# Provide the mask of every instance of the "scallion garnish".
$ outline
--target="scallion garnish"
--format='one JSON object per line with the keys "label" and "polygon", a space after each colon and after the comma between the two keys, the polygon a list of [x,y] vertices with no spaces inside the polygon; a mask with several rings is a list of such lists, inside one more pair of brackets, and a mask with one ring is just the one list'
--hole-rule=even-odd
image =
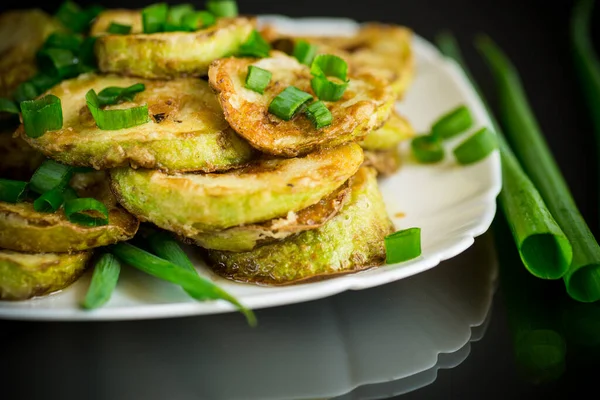
{"label": "scallion garnish", "polygon": [[0,178],[0,201],[10,203],[16,203],[21,201],[25,198],[28,187],[28,182],[12,180],[4,179]]}
{"label": "scallion garnish", "polygon": [[107,30],[108,33],[113,34],[126,35],[130,33],[132,29],[132,26],[130,25],[121,24],[116,22],[111,22]]}
{"label": "scallion garnish", "polygon": [[192,263],[177,241],[173,237],[170,233],[157,231],[150,234],[146,239],[153,253],[162,258],[188,270],[196,273],[197,272]]}
{"label": "scallion garnish", "polygon": [[386,236],[384,240],[386,252],[386,264],[399,263],[421,256],[421,228],[408,228],[410,229],[401,230]]}
{"label": "scallion garnish", "polygon": [[294,86],[290,86],[286,88],[277,96],[272,100],[269,106],[269,112],[286,121],[291,119],[299,110],[302,106],[313,99],[312,95],[301,90]]}
{"label": "scallion garnish", "polygon": [[497,148],[497,144],[495,135],[489,128],[483,128],[465,140],[458,146],[453,151],[456,159],[459,164],[466,165],[477,162],[485,158]]}
{"label": "scallion garnish", "polygon": [[310,43],[305,40],[297,40],[294,46],[293,52],[293,56],[301,63],[310,66],[316,56],[318,48],[316,45]]}
{"label": "scallion garnish", "polygon": [[431,133],[432,135],[444,140],[455,136],[465,131],[471,127],[473,123],[472,117],[469,109],[466,106],[462,105],[445,114],[434,123],[431,129]]}
{"label": "scallion garnish", "polygon": [[212,299],[216,300],[221,299],[229,302],[237,307],[246,317],[250,325],[256,325],[256,319],[254,313],[250,310],[246,308],[236,299],[228,293],[208,280],[201,277],[196,273],[185,268],[156,256],[132,245],[128,243],[119,243],[109,247],[109,251],[115,255],[125,263],[160,279],[179,285],[194,299],[202,301],[208,299]]}
{"label": "scallion garnish", "polygon": [[67,0],[60,6],[55,15],[56,17],[64,26],[72,31],[80,33],[87,30],[91,21],[104,9],[99,6],[92,6],[84,10],[74,2]]}
{"label": "scallion garnish", "polygon": [[165,24],[164,29],[165,32],[169,32],[178,31],[182,30],[182,26],[183,18],[185,15],[194,13],[194,9],[193,5],[189,4],[180,4],[169,7]]}
{"label": "scallion garnish", "polygon": [[412,153],[417,161],[424,164],[432,163],[436,163],[443,160],[445,154],[443,146],[441,142],[437,137],[430,135],[423,135],[412,139],[411,144]]}
{"label": "scallion garnish", "polygon": [[24,128],[27,136],[34,138],[42,136],[45,132],[55,130],[61,129],[63,125],[63,119],[61,102],[59,98],[53,95],[47,95],[39,99],[23,101],[20,104]]}
{"label": "scallion garnish", "polygon": [[165,3],[157,3],[147,7],[142,10],[142,14],[143,32],[147,34],[162,32],[165,30],[165,25],[167,20],[168,12],[168,5]]}
{"label": "scallion garnish", "polygon": [[90,36],[85,38],[78,54],[79,64],[79,72],[82,73],[94,71],[97,69],[97,62],[94,50],[95,43],[98,37]]}
{"label": "scallion garnish", "polygon": [[102,90],[97,94],[100,106],[111,105],[117,104],[121,102],[128,101],[133,101],[136,94],[145,90],[145,85],[141,83],[137,83],[128,87],[108,87]]}
{"label": "scallion garnish", "polygon": [[19,104],[25,101],[32,100],[36,98],[40,92],[36,88],[31,82],[22,82],[16,89],[13,95],[15,102]]}
{"label": "scallion garnish", "polygon": [[0,98],[0,113],[18,114],[20,113],[19,109],[15,103],[12,100],[4,98]]}
{"label": "scallion garnish", "polygon": [[46,48],[48,49],[43,49],[38,52],[38,64],[41,70],[51,76],[63,79],[72,77],[78,75],[79,71],[78,67],[79,59],[72,51],[64,49],[54,48]]}
{"label": "scallion garnish", "polygon": [[67,185],[72,176],[72,170],[70,166],[58,163],[55,161],[48,159],[42,163],[34,173],[30,181],[30,190],[39,194],[43,194],[56,188],[60,188],[64,189]]}
{"label": "scallion garnish", "polygon": [[236,0],[208,0],[206,4],[206,8],[213,14],[217,17],[236,17],[238,14],[238,8]]}
{"label": "scallion garnish", "polygon": [[307,106],[305,112],[308,118],[314,125],[318,130],[331,124],[333,119],[332,114],[325,104],[321,101],[317,101],[312,103]]}
{"label": "scallion garnish", "polygon": [[585,303],[600,300],[600,247],[579,211],[567,185],[548,147],[527,101],[517,70],[499,47],[486,37],[480,37],[477,41],[477,46],[486,60],[495,79],[498,92],[499,108],[507,133],[511,137],[514,148],[527,173],[538,189],[548,207],[568,238],[573,249],[573,259],[569,268],[564,277],[567,291],[572,298]]}
{"label": "scallion garnish", "polygon": [[64,187],[56,187],[51,190],[44,193],[35,200],[33,204],[35,211],[42,212],[46,212],[51,213],[57,211],[64,202],[63,193]]}
{"label": "scallion garnish", "polygon": [[90,227],[103,226],[109,224],[109,214],[105,205],[101,202],[93,198],[76,198],[65,201],[64,206],[64,211],[68,220],[72,222],[83,226]]}
{"label": "scallion garnish", "polygon": [[184,15],[181,21],[181,30],[188,31],[195,31],[202,28],[206,28],[211,26],[215,24],[216,20],[215,16],[209,12],[205,11],[197,11]]}
{"label": "scallion garnish", "polygon": [[250,57],[263,58],[268,57],[270,52],[271,48],[270,44],[262,37],[258,31],[253,30],[248,38],[240,47],[238,52],[238,56],[243,57]]}
{"label": "scallion garnish", "polygon": [[[326,54],[315,56],[311,66],[311,74],[314,76],[311,82],[312,89],[320,100],[329,101],[336,101],[341,99],[348,86],[347,72],[348,68],[346,61],[334,55]],[[333,81],[327,77],[333,77],[339,79],[341,83]]]}
{"label": "scallion garnish", "polygon": [[73,52],[77,52],[82,44],[82,39],[80,35],[73,34],[71,33],[55,32],[50,34],[44,43],[43,48],[56,48],[69,50]]}
{"label": "scallion garnish", "polygon": [[34,86],[38,93],[43,93],[54,86],[60,82],[60,78],[52,76],[42,73],[38,73],[28,81],[28,82]]}
{"label": "scallion garnish", "polygon": [[98,127],[103,130],[117,130],[124,129],[144,124],[149,122],[148,106],[146,105],[125,109],[103,110],[101,107],[100,101],[95,91],[92,88],[86,95],[87,105]]}
{"label": "scallion garnish", "polygon": [[103,253],[94,266],[94,271],[84,300],[81,305],[84,309],[94,309],[102,306],[109,301],[117,284],[120,273],[121,267],[119,260],[112,254],[108,253]]}
{"label": "scallion garnish", "polygon": [[245,83],[245,87],[258,93],[263,94],[270,81],[272,77],[272,73],[269,71],[253,65],[248,65],[248,71]]}

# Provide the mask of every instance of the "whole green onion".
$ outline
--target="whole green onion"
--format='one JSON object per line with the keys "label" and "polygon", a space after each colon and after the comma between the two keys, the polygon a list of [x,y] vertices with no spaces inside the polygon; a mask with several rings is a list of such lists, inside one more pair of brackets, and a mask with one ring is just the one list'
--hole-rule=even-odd
{"label": "whole green onion", "polygon": [[201,277],[196,273],[147,252],[128,243],[119,243],[109,247],[109,251],[115,255],[125,263],[160,279],[176,284],[180,286],[195,299],[202,301],[208,299],[221,299],[229,302],[237,307],[246,317],[250,325],[256,325],[256,319],[254,313],[240,304],[238,300],[208,280]]}
{"label": "whole green onion", "polygon": [[150,234],[146,239],[152,252],[161,258],[171,262],[192,272],[197,273],[196,269],[177,241],[173,237],[169,232],[157,231]]}
{"label": "whole green onion", "polygon": [[48,159],[43,162],[37,169],[30,180],[30,190],[39,194],[43,194],[56,188],[60,188],[64,189],[66,187],[72,176],[72,170],[70,166],[58,163],[55,161]]}
{"label": "whole green onion", "polygon": [[236,17],[238,14],[238,8],[236,0],[208,0],[206,4],[206,8],[213,14],[218,17]]}
{"label": "whole green onion", "polygon": [[262,37],[258,31],[253,30],[247,39],[240,47],[237,55],[241,57],[250,57],[263,58],[268,57],[270,52],[271,48],[270,44]]}
{"label": "whole green onion", "polygon": [[270,81],[272,77],[272,73],[270,71],[257,67],[253,65],[248,65],[248,71],[245,83],[245,87],[258,93],[263,94]]}
{"label": "whole green onion", "polygon": [[445,153],[443,145],[438,137],[430,135],[421,135],[412,139],[411,144],[412,153],[417,161],[420,163],[427,164],[436,163],[444,159]]}
{"label": "whole green onion", "polygon": [[64,201],[63,193],[64,187],[57,187],[53,189],[44,193],[33,202],[34,210],[40,212],[47,212],[51,213],[56,211],[60,208]]}
{"label": "whole green onion", "polygon": [[[66,216],[69,221],[87,227],[94,227],[108,225],[109,221],[109,214],[105,205],[101,202],[92,198],[76,198],[65,201],[64,206],[64,211]],[[90,213],[93,213],[97,216],[90,215]]]}
{"label": "whole green onion", "polygon": [[387,264],[398,263],[413,259],[421,255],[421,229],[417,227],[395,232],[385,237],[386,261]]}
{"label": "whole green onion", "polygon": [[284,120],[288,121],[299,111],[302,106],[313,99],[313,96],[301,90],[294,86],[290,86],[286,88],[277,96],[272,100],[269,106],[269,112]]}
{"label": "whole green onion", "polygon": [[327,107],[322,101],[317,101],[310,104],[306,107],[305,112],[308,118],[312,122],[316,129],[320,129],[327,126],[331,125],[333,118],[331,111]]}
{"label": "whole green onion", "polygon": [[0,201],[10,203],[16,203],[22,201],[25,197],[27,192],[28,186],[28,182],[12,180],[4,179],[0,178]]}
{"label": "whole green onion", "polygon": [[141,83],[137,83],[128,87],[107,87],[100,91],[97,95],[99,102],[100,106],[111,105],[117,104],[126,101],[133,101],[136,94],[141,92],[145,90],[145,85]]}
{"label": "whole green onion", "polygon": [[107,30],[107,32],[111,34],[126,35],[130,33],[132,29],[132,25],[127,25],[114,22],[113,23],[112,21]]}
{"label": "whole green onion", "polygon": [[564,277],[568,294],[578,301],[589,302],[600,300],[600,248],[576,206],[568,187],[541,133],[540,129],[528,104],[517,71],[500,49],[488,37],[478,37],[477,46],[488,63],[495,79],[498,92],[500,112],[517,154],[531,179],[539,190],[548,207],[567,236],[573,249],[573,259]]}
{"label": "whole green onion", "polygon": [[495,136],[493,132],[487,128],[482,128],[474,134],[463,141],[455,148],[453,152],[458,163],[464,165],[475,163],[485,158],[497,148]]}
{"label": "whole green onion", "polygon": [[103,130],[117,130],[124,129],[144,124],[150,121],[148,110],[148,106],[146,105],[124,109],[105,110],[101,109],[100,101],[95,91],[92,88],[86,95],[87,105],[98,127]]}
{"label": "whole green onion", "polygon": [[559,279],[565,274],[571,262],[573,255],[571,244],[552,216],[536,187],[522,169],[513,153],[504,139],[503,133],[483,95],[462,57],[457,43],[453,36],[447,34],[438,36],[438,45],[443,53],[457,62],[465,74],[484,105],[495,132],[500,151],[502,168],[502,178],[503,186],[498,200],[509,224],[522,261],[530,273],[537,277],[547,279]]}
{"label": "whole green onion", "polygon": [[305,40],[297,40],[294,46],[293,52],[293,56],[301,63],[310,66],[317,54],[318,47],[315,45],[310,43]]}
{"label": "whole green onion", "polygon": [[431,129],[431,134],[442,139],[449,139],[465,131],[471,127],[473,123],[472,117],[469,110],[465,105],[461,105],[443,116],[434,123]]}
{"label": "whole green onion", "polygon": [[168,13],[168,5],[165,3],[158,3],[149,6],[143,9],[142,14],[143,32],[147,34],[162,32],[164,31],[167,19]]}
{"label": "whole green onion", "polygon": [[15,103],[12,100],[4,98],[0,98],[0,113],[18,114],[20,113],[19,109]]}
{"label": "whole green onion", "polygon": [[108,253],[104,253],[96,263],[94,269],[90,284],[84,300],[81,305],[84,309],[93,309],[101,307],[109,301],[116,287],[120,273],[121,267],[119,260],[112,254]]}
{"label": "whole green onion", "polygon": [[48,131],[58,130],[62,128],[63,122],[62,108],[60,98],[53,95],[47,95],[39,99],[23,101],[20,104],[24,128],[27,136],[34,138],[38,138]]}

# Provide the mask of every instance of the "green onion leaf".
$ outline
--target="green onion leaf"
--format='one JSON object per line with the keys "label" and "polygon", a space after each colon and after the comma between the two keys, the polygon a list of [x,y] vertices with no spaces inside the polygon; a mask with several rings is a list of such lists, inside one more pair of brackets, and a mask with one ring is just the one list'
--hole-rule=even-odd
{"label": "green onion leaf", "polygon": [[243,57],[250,57],[263,58],[268,57],[270,52],[271,48],[270,44],[262,37],[258,31],[254,30],[253,31],[248,38],[240,47],[238,52],[238,56]]}
{"label": "green onion leaf", "polygon": [[112,254],[108,253],[104,253],[96,263],[90,284],[84,300],[81,305],[84,309],[93,309],[101,307],[109,301],[117,284],[120,273],[121,267],[119,260]]}
{"label": "green onion leaf", "polygon": [[495,79],[498,92],[499,107],[501,116],[514,146],[515,151],[530,178],[538,189],[549,209],[568,238],[573,248],[573,259],[569,268],[564,277],[567,291],[573,299],[584,302],[600,301],[600,247],[578,209],[564,178],[550,150],[547,145],[525,95],[517,70],[499,47],[486,37],[480,37],[477,41],[477,46],[487,62]]}
{"label": "green onion leaf", "polygon": [[258,93],[263,94],[270,81],[272,77],[272,73],[270,71],[257,67],[253,65],[248,65],[248,71],[245,83],[245,87]]}
{"label": "green onion leaf", "polygon": [[294,44],[293,56],[301,63],[310,66],[316,56],[318,48],[316,45],[311,44],[305,40],[299,40]]}
{"label": "green onion leaf", "polygon": [[66,187],[72,176],[72,170],[70,166],[58,163],[55,161],[48,159],[43,162],[34,173],[30,181],[30,190],[39,194],[43,194],[56,188],[61,188],[62,191]]}
{"label": "green onion leaf", "polygon": [[485,158],[494,151],[497,147],[495,135],[489,128],[483,128],[465,140],[458,146],[454,150],[455,157],[459,164],[466,165],[477,162]]}
{"label": "green onion leaf", "polygon": [[324,127],[329,126],[332,122],[333,117],[330,111],[325,104],[321,101],[316,101],[306,107],[305,113],[317,129],[320,129]]}
{"label": "green onion leaf", "polygon": [[47,49],[43,49],[38,52],[38,65],[43,72],[53,77],[57,77],[61,79],[64,79],[76,76],[79,72],[79,59],[72,51],[64,49],[54,48],[49,48]]}
{"label": "green onion leaf", "polygon": [[18,114],[20,113],[19,109],[15,103],[9,99],[4,98],[0,98],[0,113]]}
{"label": "green onion leaf", "polygon": [[137,83],[128,87],[108,87],[99,92],[97,96],[100,104],[100,106],[111,105],[117,104],[126,101],[133,101],[136,94],[141,92],[145,90],[145,85],[141,83]]}
{"label": "green onion leaf", "polygon": [[90,227],[103,226],[109,224],[109,215],[106,206],[101,202],[92,198],[76,198],[65,201],[64,206],[64,210],[68,220],[72,222],[83,226]]}
{"label": "green onion leaf", "polygon": [[431,131],[432,135],[444,140],[455,136],[465,131],[471,127],[473,123],[472,117],[469,110],[466,106],[462,105],[445,114],[433,124]]}
{"label": "green onion leaf", "polygon": [[113,34],[126,35],[130,33],[132,29],[132,26],[130,25],[121,24],[116,22],[111,22],[107,30],[108,33]]}
{"label": "green onion leaf", "polygon": [[25,197],[27,192],[28,186],[28,182],[12,180],[4,179],[0,178],[0,201],[10,203],[16,203],[22,201]]}
{"label": "green onion leaf", "polygon": [[13,96],[16,103],[19,104],[25,101],[32,100],[36,98],[40,92],[36,88],[31,82],[24,82],[17,87]]}
{"label": "green onion leaf", "polygon": [[95,44],[97,37],[90,36],[90,37],[85,38],[81,47],[78,55],[79,61],[79,72],[82,73],[91,72],[97,70],[97,61],[94,49]]}
{"label": "green onion leaf", "polygon": [[254,314],[251,310],[247,309],[236,299],[228,293],[208,280],[201,277],[196,273],[145,251],[128,243],[119,243],[109,247],[109,251],[115,255],[125,263],[157,278],[179,285],[189,294],[195,299],[202,301],[208,299],[221,299],[229,302],[234,305],[246,316],[248,323],[252,326],[256,325],[256,319]]}
{"label": "green onion leaf", "polygon": [[238,8],[236,0],[208,0],[206,4],[206,8],[213,14],[217,17],[236,17],[238,14]]}
{"label": "green onion leaf", "polygon": [[[33,85],[38,93],[43,93],[45,92],[60,82],[60,78],[41,73],[38,73],[27,82]],[[33,97],[34,99],[37,95]]]}
{"label": "green onion leaf", "polygon": [[168,13],[168,5],[165,3],[158,3],[149,6],[143,9],[142,12],[143,32],[147,34],[162,32],[164,31],[167,19]]}
{"label": "green onion leaf", "polygon": [[105,110],[101,109],[100,101],[95,91],[92,88],[86,95],[87,105],[98,127],[103,130],[117,130],[124,129],[144,124],[149,122],[148,106],[146,105],[124,109]]}
{"label": "green onion leaf", "polygon": [[290,86],[285,89],[277,96],[272,100],[269,106],[269,112],[286,121],[290,120],[299,110],[302,106],[313,99],[313,96],[301,90],[294,86]]}
{"label": "green onion leaf", "polygon": [[58,210],[64,201],[63,193],[64,187],[55,187],[55,188],[42,194],[42,195],[35,200],[33,204],[35,211],[52,213]]}
{"label": "green onion leaf", "polygon": [[205,11],[199,11],[184,15],[181,22],[181,29],[185,31],[195,31],[202,28],[206,28],[211,26],[215,24],[216,19],[212,13]]}
{"label": "green onion leaf", "polygon": [[398,263],[413,259],[421,255],[421,228],[410,228],[404,230],[398,231],[385,237],[384,241],[386,252],[386,263],[389,264]]}
{"label": "green onion leaf", "polygon": [[197,272],[192,263],[177,241],[173,237],[169,232],[157,231],[149,235],[147,238],[151,251],[159,257],[171,262],[193,272]]}
{"label": "green onion leaf", "polygon": [[430,135],[425,135],[414,138],[411,142],[411,146],[412,152],[417,161],[425,164],[436,163],[443,160],[445,153],[441,141],[437,137]]}
{"label": "green onion leaf", "polygon": [[63,119],[61,102],[59,98],[53,95],[47,95],[39,99],[20,102],[23,122],[26,134],[30,137],[35,138],[42,136],[45,132],[55,130],[61,129],[63,125]]}
{"label": "green onion leaf", "polygon": [[48,36],[43,46],[44,49],[55,48],[69,50],[73,52],[77,52],[82,44],[83,39],[78,35],[70,33],[54,32]]}
{"label": "green onion leaf", "polygon": [[164,31],[167,32],[179,31],[184,30],[182,26],[183,19],[186,15],[194,13],[194,9],[193,5],[189,4],[179,4],[169,8],[164,28]]}
{"label": "green onion leaf", "polygon": [[[314,77],[311,81],[312,88],[318,98],[325,101],[336,101],[341,99],[348,86],[348,81],[347,77],[348,67],[346,61],[336,56],[328,54],[317,55],[314,59],[311,65],[311,73]],[[343,82],[336,82],[327,78],[333,77],[338,79]]]}

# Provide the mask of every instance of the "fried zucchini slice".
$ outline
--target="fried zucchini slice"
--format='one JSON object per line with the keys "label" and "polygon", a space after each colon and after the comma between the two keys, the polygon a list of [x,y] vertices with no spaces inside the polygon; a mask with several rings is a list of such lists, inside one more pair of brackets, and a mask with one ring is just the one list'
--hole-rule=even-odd
{"label": "fried zucchini slice", "polygon": [[[224,118],[219,103],[206,82],[198,79],[184,78],[168,81],[155,81],[109,75],[105,76],[86,74],[59,84],[48,92],[61,98],[64,124],[62,129],[49,132],[38,138],[31,138],[26,135],[23,126],[19,127],[18,133],[31,145],[49,157],[66,164],[104,169],[122,166],[153,168],[169,171],[203,171],[207,172],[229,169],[249,161],[254,153],[253,149],[230,128]],[[127,108],[147,104],[151,118],[148,123],[130,128],[113,131],[99,130],[86,104],[85,95],[91,89],[98,91],[110,86],[126,87],[140,82],[145,84],[146,89],[135,96],[134,101],[111,106],[106,108]]]}
{"label": "fried zucchini slice", "polygon": [[413,129],[409,122],[395,111],[394,111],[386,123],[381,128],[372,131],[368,133],[364,140],[360,142],[361,147],[366,150],[374,151],[391,149],[398,146],[399,143],[413,137],[415,134]]}
{"label": "fried zucchini slice", "polygon": [[0,202],[0,248],[18,251],[42,253],[47,252],[57,253],[68,252],[75,252],[108,245],[133,238],[139,226],[139,221],[117,204],[115,197],[110,190],[108,177],[105,172],[76,175],[71,184],[81,197],[93,197],[104,203],[109,211],[109,225],[94,227],[86,227],[70,222],[66,217],[62,208],[54,213],[44,213],[35,211],[32,203],[25,202],[15,204]]}
{"label": "fried zucchini slice", "polygon": [[21,253],[9,250],[0,250],[0,300],[25,300],[37,296],[43,296],[67,287],[78,279],[83,273],[93,252],[79,252],[71,254],[61,254],[49,253],[33,254]]}
{"label": "fried zucchini slice", "polygon": [[36,59],[36,53],[51,33],[64,29],[58,21],[40,9],[32,9],[28,10],[16,10],[4,12],[0,15],[0,59],[0,97],[11,98],[16,87],[29,79],[37,72]]}
{"label": "fried zucchini slice", "polygon": [[401,165],[401,155],[398,146],[390,149],[374,151],[364,150],[365,160],[363,165],[373,167],[382,176],[389,176],[398,171]]}
{"label": "fried zucchini slice", "polygon": [[160,227],[191,238],[201,232],[208,232],[245,224],[267,221],[309,207],[334,191],[355,173],[363,161],[362,149],[355,142],[340,147],[322,150],[300,158],[260,160],[247,167],[221,174],[186,174],[168,175],[155,170],[134,170],[127,168],[113,169],[111,173],[113,190],[124,207],[143,221],[151,222]]}
{"label": "fried zucchini slice", "polygon": [[370,168],[361,168],[351,180],[351,197],[339,213],[323,226],[315,230],[309,230],[286,240],[258,247],[251,251],[241,253],[218,251],[209,251],[208,255],[212,268],[220,275],[239,281],[273,285],[279,285],[311,280],[362,270],[383,264],[385,257],[384,237],[394,231],[376,182],[376,172]]}
{"label": "fried zucchini slice", "polygon": [[244,17],[230,18],[219,18],[214,26],[193,32],[169,32],[149,34],[143,34],[139,14],[135,15],[128,11],[122,15],[112,12],[112,16],[105,17],[101,14],[92,31],[100,33],[110,25],[109,18],[114,18],[132,25],[132,33],[127,35],[103,34],[96,40],[95,50],[100,71],[147,78],[173,78],[183,76],[206,76],[210,63],[214,60],[237,52],[241,44],[246,41],[255,26],[254,19]]}
{"label": "fried zucchini slice", "polygon": [[12,134],[13,130],[0,132],[0,164],[0,178],[28,181],[37,167],[47,158],[38,151],[29,146],[21,137],[13,138]]}
{"label": "fried zucchini slice", "polygon": [[313,205],[297,212],[290,212],[284,217],[271,220],[263,223],[238,226],[223,230],[205,233],[200,233],[194,236],[192,242],[207,249],[222,250],[240,252],[249,251],[260,245],[287,238],[300,232],[313,229],[317,229],[334,217],[349,198],[350,190],[346,182],[342,187]]}
{"label": "fried zucchini slice", "polygon": [[[274,98],[287,87],[292,85],[306,92],[314,95],[310,82],[312,77],[309,67],[300,63],[294,58],[279,52],[273,52],[271,57],[259,60],[247,58],[228,58],[217,60],[212,64],[209,73],[210,84],[217,92],[227,120],[233,129],[250,142],[252,146],[266,153],[290,157],[308,153],[322,146],[335,146],[364,137],[368,132],[381,126],[389,117],[395,100],[390,88],[385,81],[370,74],[351,75],[349,85],[340,101],[326,103],[333,116],[332,124],[322,129],[316,129],[310,120],[300,113],[289,121],[284,121],[268,112],[269,105]],[[263,95],[245,88],[245,80],[249,64],[271,71],[273,76]]]}

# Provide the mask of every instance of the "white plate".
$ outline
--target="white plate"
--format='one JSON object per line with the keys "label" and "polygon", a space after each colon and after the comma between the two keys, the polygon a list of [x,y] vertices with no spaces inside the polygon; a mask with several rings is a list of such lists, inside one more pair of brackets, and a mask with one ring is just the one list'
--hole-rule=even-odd
{"label": "white plate", "polygon": [[[418,132],[427,131],[433,121],[443,113],[461,104],[465,104],[470,108],[475,122],[472,130],[449,142],[445,162],[433,165],[420,165],[412,162],[406,144],[403,148],[405,163],[396,175],[381,181],[380,186],[390,215],[397,229],[419,226],[422,230],[422,255],[417,259],[318,282],[285,287],[269,288],[227,281],[212,274],[200,260],[195,259],[200,273],[211,278],[250,308],[256,309],[300,302],[326,297],[350,289],[365,289],[405,278],[432,268],[444,260],[456,256],[472,245],[475,237],[485,232],[490,226],[496,211],[495,199],[501,189],[501,175],[499,155],[495,152],[480,163],[465,167],[456,164],[451,151],[460,140],[481,127],[490,125],[484,108],[462,72],[453,62],[443,58],[433,45],[417,36],[413,39],[416,58],[416,78],[402,103],[398,104],[399,111],[407,116]],[[234,308],[224,301],[194,302],[179,288],[127,268],[123,272],[117,289],[109,303],[103,308],[90,312],[80,310],[77,305],[84,294],[89,281],[89,274],[63,292],[42,298],[21,302],[0,302],[0,317],[18,319],[59,320],[114,320],[158,318],[231,312]],[[260,21],[272,23],[286,31],[301,34],[352,34],[360,25],[347,19],[304,19],[294,20],[278,16],[264,16]],[[398,219],[399,212],[406,215]]]}

